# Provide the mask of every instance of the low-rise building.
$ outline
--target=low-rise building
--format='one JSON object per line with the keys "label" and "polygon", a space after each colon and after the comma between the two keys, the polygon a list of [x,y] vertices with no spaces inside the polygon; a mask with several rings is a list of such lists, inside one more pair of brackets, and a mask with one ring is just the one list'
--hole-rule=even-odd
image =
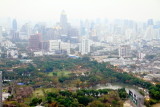
{"label": "low-rise building", "polygon": [[43,52],[41,51],[37,51],[39,52],[34,52],[34,56],[43,56]]}
{"label": "low-rise building", "polygon": [[143,107],[144,103],[144,96],[143,96],[139,93],[133,89],[130,89],[129,92],[129,97],[132,102],[137,106],[135,107]]}

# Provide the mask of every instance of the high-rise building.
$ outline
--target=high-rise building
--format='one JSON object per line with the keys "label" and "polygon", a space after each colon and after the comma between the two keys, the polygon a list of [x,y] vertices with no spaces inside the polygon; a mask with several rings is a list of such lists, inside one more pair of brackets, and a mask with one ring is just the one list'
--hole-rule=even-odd
{"label": "high-rise building", "polygon": [[152,26],[151,26],[147,27],[147,28],[144,35],[145,40],[152,40],[153,39],[155,35],[154,34],[154,30]]}
{"label": "high-rise building", "polygon": [[49,51],[51,52],[55,52],[56,50],[60,50],[60,45],[61,41],[59,40],[49,40]]}
{"label": "high-rise building", "polygon": [[66,51],[67,54],[70,54],[70,43],[65,42],[61,42],[60,47],[61,51]]}
{"label": "high-rise building", "polygon": [[49,46],[48,41],[41,41],[40,46],[42,51],[48,51],[48,44]]}
{"label": "high-rise building", "polygon": [[84,22],[82,21],[80,21],[80,35],[85,35],[85,31]]}
{"label": "high-rise building", "polygon": [[16,30],[12,30],[11,29],[10,34],[12,37],[13,42],[14,41],[18,41],[19,39],[19,32],[15,31]]}
{"label": "high-rise building", "polygon": [[153,19],[148,19],[147,24],[148,26],[153,25],[154,25]]}
{"label": "high-rise building", "polygon": [[128,45],[121,45],[119,48],[119,57],[129,57],[130,55],[130,46]]}
{"label": "high-rise building", "polygon": [[68,32],[68,27],[67,16],[64,10],[63,10],[60,17],[60,25],[62,28],[62,34],[67,34]]}
{"label": "high-rise building", "polygon": [[84,37],[84,39],[83,37],[79,47],[79,51],[80,51],[82,55],[90,53],[90,40]]}
{"label": "high-rise building", "polygon": [[16,31],[17,31],[17,22],[15,18],[12,23],[12,29]]}
{"label": "high-rise building", "polygon": [[63,54],[65,53],[70,54],[70,43],[66,42],[62,42],[61,40],[49,40],[49,44],[48,42],[49,46],[48,44],[49,48],[48,46],[50,52],[58,53]]}
{"label": "high-rise building", "polygon": [[41,50],[41,34],[33,34],[35,35],[30,35],[29,42],[29,49],[33,51],[36,51]]}
{"label": "high-rise building", "polygon": [[19,37],[22,39],[27,39],[28,40],[32,32],[31,31],[31,27],[30,23],[24,23],[26,24],[22,25],[22,28],[21,26]]}
{"label": "high-rise building", "polygon": [[2,26],[0,26],[0,41],[2,41]]}

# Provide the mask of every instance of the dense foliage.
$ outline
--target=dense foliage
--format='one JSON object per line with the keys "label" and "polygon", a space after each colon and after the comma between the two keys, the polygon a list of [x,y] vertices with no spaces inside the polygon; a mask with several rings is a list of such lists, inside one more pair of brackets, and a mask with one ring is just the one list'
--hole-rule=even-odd
{"label": "dense foliage", "polygon": [[[4,72],[4,74],[3,78],[7,78],[12,80],[16,80],[18,82],[22,82],[26,85],[32,86],[34,88],[45,87],[43,88],[51,87],[64,89],[68,89],[69,87],[78,89],[81,88],[88,88],[95,85],[99,84],[112,83],[118,82],[141,87],[148,89],[151,98],[150,103],[151,104],[158,102],[160,98],[160,85],[154,85],[150,83],[136,77],[130,74],[122,72],[120,70],[113,66],[108,64],[109,63],[98,63],[97,61],[91,60],[87,57],[80,58],[76,59],[64,58],[55,58],[44,56],[46,57],[39,58],[41,57],[34,58],[33,64],[27,64],[27,66],[19,68],[15,68],[14,67],[13,72]],[[47,99],[48,103],[53,103],[51,102],[55,101],[54,104],[60,104],[66,106],[77,104],[82,104],[89,107],[95,104],[103,105],[104,101],[99,99],[96,93],[97,91],[92,95],[87,96],[87,93],[84,94],[84,91],[80,92],[76,92],[76,96],[74,93],[66,92],[66,90],[64,94],[63,92],[49,94],[47,95]],[[127,98],[127,94],[125,92],[123,88],[122,90],[118,90],[120,98],[123,99]],[[111,103],[117,104],[119,103],[115,102],[115,101]],[[32,101],[37,101],[37,98]],[[65,72],[69,71],[69,73]]]}

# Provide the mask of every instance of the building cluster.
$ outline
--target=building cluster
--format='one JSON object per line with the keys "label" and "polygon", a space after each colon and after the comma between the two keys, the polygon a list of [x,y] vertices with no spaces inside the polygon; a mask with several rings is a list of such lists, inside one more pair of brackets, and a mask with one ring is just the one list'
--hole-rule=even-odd
{"label": "building cluster", "polygon": [[[67,17],[65,11],[62,11],[59,22],[52,26],[47,26],[46,23],[41,22],[34,24],[30,22],[21,25],[17,23],[16,19],[12,19],[12,24],[5,24],[0,27],[0,35],[1,47],[5,47],[5,51],[1,49],[0,54],[1,52],[1,57],[5,56],[9,58],[17,58],[19,57],[24,58],[28,56],[28,54],[24,52],[19,52],[15,44],[21,42],[27,43],[26,49],[33,54],[30,55],[39,56],[48,55],[63,54],[71,56],[75,56],[77,57],[83,55],[89,55],[96,59],[97,61],[102,62],[110,62],[110,64],[117,66],[122,69],[126,72],[139,73],[147,73],[143,79],[152,79],[152,75],[147,75],[151,73],[157,74],[160,66],[158,62],[154,62],[159,60],[158,54],[160,53],[160,22],[150,19],[144,22],[138,22],[130,20],[122,20],[118,19],[111,21],[104,19],[100,19],[89,21],[91,20],[80,20],[78,25],[70,24]],[[156,56],[155,59],[151,57]]]}
{"label": "building cluster", "polygon": [[[30,22],[23,24],[19,24],[16,19],[13,19],[11,25],[11,20],[10,18],[6,19],[8,21],[2,21],[7,23],[0,25],[0,39],[1,41],[5,38],[9,39],[14,42],[27,41],[29,41],[28,48],[30,50],[35,52],[38,51],[43,51],[43,52],[47,51],[53,53],[69,53],[70,48],[76,49],[72,47],[73,45],[78,47],[79,49],[78,50],[81,54],[82,55],[91,53],[93,55],[98,55],[104,52],[98,50],[93,52],[91,48],[91,46],[95,45],[95,44],[99,43],[99,46],[103,46],[105,45],[107,51],[109,50],[113,50],[118,47],[119,47],[118,52],[119,50],[119,57],[130,57],[129,54],[130,54],[130,50],[142,48],[145,43],[148,42],[155,40],[159,40],[160,38],[160,22],[158,21],[154,21],[153,19],[149,19],[145,22],[138,22],[131,20],[126,20],[116,19],[112,21],[111,21],[107,19],[98,19],[90,21],[91,20],[80,20],[78,25],[71,25],[69,22],[66,14],[65,11],[62,11],[60,17],[60,21],[53,26],[47,26],[45,22],[41,22],[34,24]],[[140,51],[138,52],[143,54],[139,54],[139,58],[140,56],[143,60],[144,54]],[[57,45],[54,50],[53,45]],[[59,49],[56,48],[59,47]]]}
{"label": "building cluster", "polygon": [[0,52],[0,56],[4,58],[4,57],[7,58],[18,58],[18,54],[19,56],[18,51],[18,50],[15,44],[12,42],[8,40],[4,40],[6,41],[2,41],[0,44],[1,49]]}

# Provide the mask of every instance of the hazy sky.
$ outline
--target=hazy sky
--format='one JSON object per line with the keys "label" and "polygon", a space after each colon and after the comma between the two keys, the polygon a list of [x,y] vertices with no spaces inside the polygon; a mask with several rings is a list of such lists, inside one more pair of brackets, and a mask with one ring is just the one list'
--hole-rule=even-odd
{"label": "hazy sky", "polygon": [[61,12],[63,10],[65,10],[67,14],[69,19],[86,19],[107,18],[111,19],[116,18],[129,19],[140,20],[146,20],[150,18],[156,19],[159,20],[160,18],[160,0],[0,0],[0,17],[10,17],[15,18],[37,20],[35,19],[42,20],[49,20],[53,19],[58,20]]}

